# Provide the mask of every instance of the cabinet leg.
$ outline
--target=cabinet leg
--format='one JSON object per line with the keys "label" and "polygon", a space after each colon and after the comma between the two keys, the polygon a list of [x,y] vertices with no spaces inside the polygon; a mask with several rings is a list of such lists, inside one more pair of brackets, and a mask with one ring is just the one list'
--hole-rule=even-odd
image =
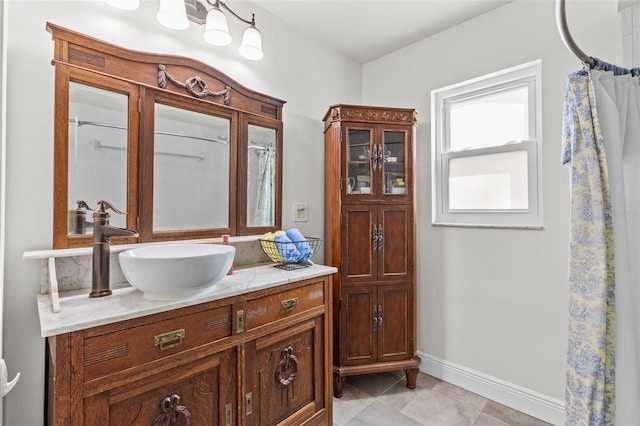
{"label": "cabinet leg", "polygon": [[408,389],[415,389],[416,387],[416,382],[419,369],[415,368],[416,369],[406,369],[405,372],[407,384]]}
{"label": "cabinet leg", "polygon": [[335,398],[339,398],[342,397],[343,393],[343,387],[346,377],[340,375],[336,373],[334,373],[334,381],[333,385],[334,385],[333,391],[334,395]]}

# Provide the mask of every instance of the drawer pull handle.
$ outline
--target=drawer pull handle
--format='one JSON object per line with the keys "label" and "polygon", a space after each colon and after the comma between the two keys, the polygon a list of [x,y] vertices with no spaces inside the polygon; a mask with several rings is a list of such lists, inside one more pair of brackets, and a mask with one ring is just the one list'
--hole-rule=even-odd
{"label": "drawer pull handle", "polygon": [[[290,345],[281,352],[281,360],[279,364],[276,369],[275,375],[276,381],[281,387],[286,387],[290,385],[294,380],[298,369],[298,359],[293,353],[293,349]],[[287,371],[290,374],[286,377]]]}
{"label": "drawer pull handle", "polygon": [[281,302],[281,306],[283,311],[286,312],[290,312],[294,310],[297,306],[298,302],[298,297],[293,297],[295,298],[288,299]]}
{"label": "drawer pull handle", "polygon": [[161,350],[169,349],[178,345],[181,344],[185,336],[185,331],[186,330],[182,329],[177,330],[155,336],[154,341],[154,346],[159,346]]}
{"label": "drawer pull handle", "polygon": [[164,398],[160,405],[162,411],[153,421],[152,426],[179,425],[189,425],[191,420],[191,413],[185,406],[179,405],[180,401],[180,397],[177,393]]}

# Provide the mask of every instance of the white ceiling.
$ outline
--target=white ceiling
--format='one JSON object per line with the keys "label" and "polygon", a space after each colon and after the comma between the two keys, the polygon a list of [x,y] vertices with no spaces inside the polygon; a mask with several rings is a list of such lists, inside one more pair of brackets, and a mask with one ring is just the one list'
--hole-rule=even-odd
{"label": "white ceiling", "polygon": [[[422,39],[508,3],[513,0],[308,0],[253,0],[256,4],[295,27],[312,38],[323,42],[361,63],[365,63],[385,55]],[[259,16],[255,19],[259,28]]]}

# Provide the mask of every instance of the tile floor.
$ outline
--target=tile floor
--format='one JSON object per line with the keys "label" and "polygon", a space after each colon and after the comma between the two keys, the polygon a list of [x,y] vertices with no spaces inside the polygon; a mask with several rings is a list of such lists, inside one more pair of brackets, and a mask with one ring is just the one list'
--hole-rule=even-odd
{"label": "tile floor", "polygon": [[421,425],[444,426],[462,425],[473,426],[541,426],[549,424],[478,395],[420,372],[417,379],[416,389],[411,390],[406,387],[404,372],[392,372],[367,375],[347,377],[342,398],[333,398],[333,426],[417,426]]}

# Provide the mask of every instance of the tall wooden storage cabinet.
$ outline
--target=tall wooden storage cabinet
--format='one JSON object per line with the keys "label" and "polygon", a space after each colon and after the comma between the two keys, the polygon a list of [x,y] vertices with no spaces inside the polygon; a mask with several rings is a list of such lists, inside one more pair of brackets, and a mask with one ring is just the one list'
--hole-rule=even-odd
{"label": "tall wooden storage cabinet", "polygon": [[341,397],[345,376],[388,371],[405,370],[408,388],[414,388],[420,359],[416,357],[416,307],[414,193],[415,130],[416,110],[346,105],[335,105],[330,107],[324,118],[325,150],[325,263],[339,268],[333,279],[334,319],[334,396]]}

